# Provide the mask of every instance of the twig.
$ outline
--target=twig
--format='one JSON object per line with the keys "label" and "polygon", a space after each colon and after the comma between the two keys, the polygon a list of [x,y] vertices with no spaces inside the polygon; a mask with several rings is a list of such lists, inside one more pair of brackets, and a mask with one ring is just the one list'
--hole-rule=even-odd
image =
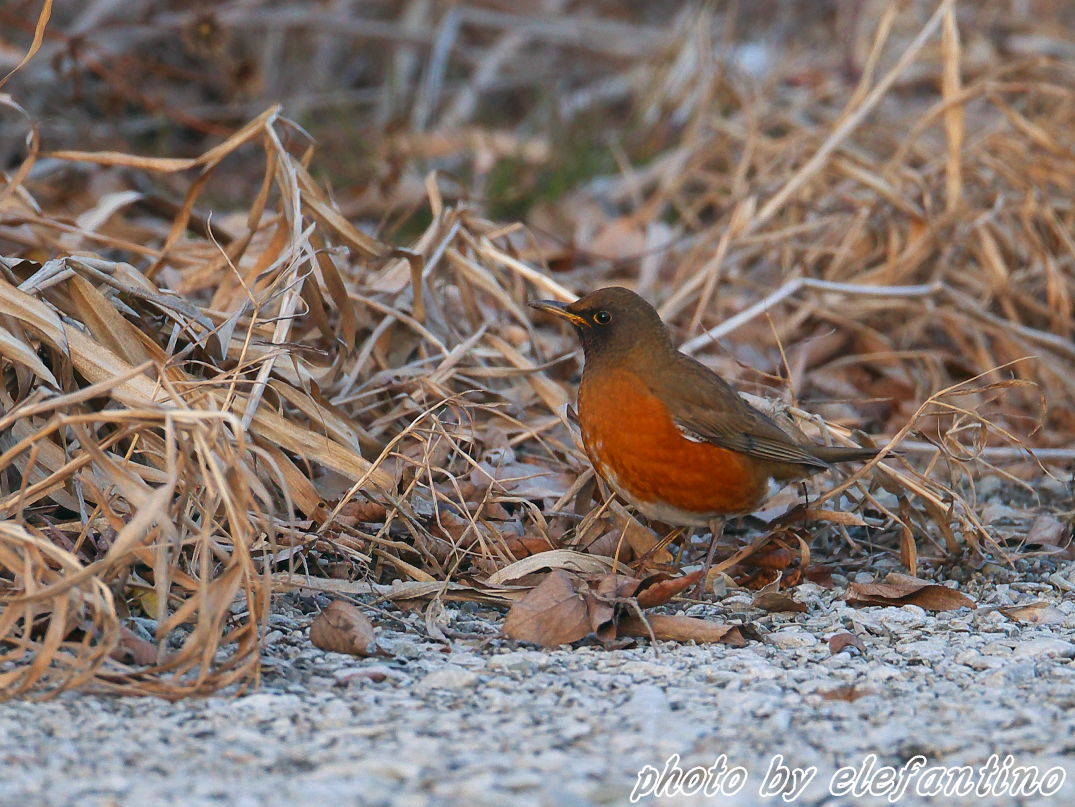
{"label": "twig", "polygon": [[942,289],[941,284],[937,283],[901,286],[887,286],[841,283],[805,277],[798,277],[789,281],[772,293],[743,311],[684,343],[680,349],[689,354],[694,352],[704,345],[723,337],[764,313],[773,306],[804,288],[853,295],[883,297],[922,297],[934,294]]}

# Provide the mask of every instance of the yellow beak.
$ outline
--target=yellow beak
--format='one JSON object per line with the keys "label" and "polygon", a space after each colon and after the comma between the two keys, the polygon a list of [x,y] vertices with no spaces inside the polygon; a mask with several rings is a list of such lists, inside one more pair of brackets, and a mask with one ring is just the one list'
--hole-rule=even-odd
{"label": "yellow beak", "polygon": [[555,301],[543,300],[539,301],[532,301],[527,304],[531,307],[565,319],[577,327],[590,327],[590,323],[584,318],[566,309],[568,304]]}

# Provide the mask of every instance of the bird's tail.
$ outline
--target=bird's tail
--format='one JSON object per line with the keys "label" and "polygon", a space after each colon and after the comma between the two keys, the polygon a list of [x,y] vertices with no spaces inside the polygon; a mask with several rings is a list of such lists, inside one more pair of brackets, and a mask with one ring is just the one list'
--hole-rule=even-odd
{"label": "bird's tail", "polygon": [[829,464],[856,461],[866,461],[871,459],[879,453],[879,449],[835,446],[811,446],[811,452],[819,459]]}

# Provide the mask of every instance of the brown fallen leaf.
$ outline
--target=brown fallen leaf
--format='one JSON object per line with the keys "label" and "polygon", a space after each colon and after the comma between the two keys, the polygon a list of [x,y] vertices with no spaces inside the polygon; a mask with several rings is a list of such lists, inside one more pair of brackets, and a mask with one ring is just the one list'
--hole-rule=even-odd
{"label": "brown fallen leaf", "polygon": [[372,654],[372,648],[375,638],[374,628],[367,618],[358,607],[343,600],[334,600],[325,610],[314,619],[310,629],[310,641],[320,649],[358,656],[368,656]]}
{"label": "brown fallen leaf", "polygon": [[[513,605],[509,611],[502,630],[504,635],[518,640],[534,642],[545,647],[552,647],[577,641],[593,631],[591,620],[588,592],[580,578],[562,569],[554,569],[545,576],[544,580]],[[609,619],[613,610],[609,605],[608,613]]]}
{"label": "brown fallen leaf", "polygon": [[143,666],[147,666],[155,664],[157,660],[158,646],[146,640],[125,625],[121,625],[117,646],[109,653],[110,657],[118,661]]}
{"label": "brown fallen leaf", "polygon": [[741,647],[747,644],[746,633],[741,625],[725,625],[698,618],[680,615],[653,614],[648,616],[645,622],[636,615],[627,615],[619,622],[619,632],[624,635],[648,637],[652,634],[657,639],[685,642],[690,641],[705,643],[721,642],[732,646]]}
{"label": "brown fallen leaf", "polygon": [[1065,613],[1048,602],[1040,601],[1032,603],[998,608],[1000,612],[1014,621],[1027,624],[1053,624],[1062,622],[1068,617]]}
{"label": "brown fallen leaf", "polygon": [[654,566],[673,563],[673,558],[670,551],[665,547],[659,546],[664,538],[633,518],[629,518],[625,523],[617,524],[617,544],[622,534],[623,540],[630,548],[634,556],[638,558],[645,557],[649,565]]}
{"label": "brown fallen leaf", "polygon": [[806,604],[796,601],[789,595],[783,592],[775,591],[760,591],[753,599],[753,606],[769,612],[796,612],[803,613],[808,610]]}
{"label": "brown fallen leaf", "polygon": [[831,655],[835,655],[849,648],[857,649],[861,654],[865,655],[867,651],[866,646],[858,635],[847,632],[843,632],[834,635],[828,639],[828,645]]}
{"label": "brown fallen leaf", "polygon": [[591,578],[588,583],[593,593],[593,601],[589,602],[592,629],[598,639],[607,644],[612,642],[617,638],[619,621],[616,617],[623,609],[617,607],[619,602],[633,595],[641,582],[636,578],[624,575],[608,574],[595,579]]}
{"label": "brown fallen leaf", "polygon": [[342,684],[361,679],[366,679],[374,683],[382,683],[390,678],[397,679],[403,677],[397,672],[384,667],[368,666],[351,668],[337,677],[337,681]]}
{"label": "brown fallen leaf", "polygon": [[527,575],[547,569],[567,570],[581,574],[601,575],[607,573],[613,564],[608,559],[582,553],[569,549],[555,549],[549,551],[522,558],[490,575],[485,581],[487,585],[496,586],[511,582],[517,582]]}
{"label": "brown fallen leaf", "polygon": [[[756,636],[744,625],[723,625],[705,620],[677,615],[653,615],[643,621],[628,601],[638,590],[641,580],[624,575],[607,574],[585,578],[557,568],[548,573],[540,583],[511,607],[502,631],[505,636],[550,647],[573,642],[592,633],[607,646],[613,646],[619,636],[650,636],[650,629],[656,638],[677,641],[721,642],[740,647]],[[653,575],[657,580],[638,596],[639,605],[664,603],[683,588],[697,582],[701,572],[669,580]]]}
{"label": "brown fallen leaf", "polygon": [[825,521],[850,526],[862,526],[867,524],[860,515],[851,512],[812,508],[800,503],[789,508],[778,516],[768,521],[767,525],[771,530],[805,522],[816,521]]}
{"label": "brown fallen leaf", "polygon": [[[359,523],[383,523],[387,518],[387,507],[381,503],[361,500],[347,502],[341,509],[336,519],[342,524],[353,526]],[[325,502],[323,507],[318,508],[319,521],[323,521],[336,506],[336,502]]]}
{"label": "brown fallen leaf", "polygon": [[750,564],[759,568],[769,570],[783,570],[788,568],[795,559],[794,553],[786,547],[780,546],[776,546],[764,551],[756,552],[750,559]]}
{"label": "brown fallen leaf", "polygon": [[642,582],[636,595],[637,601],[642,608],[650,608],[665,604],[674,597],[697,583],[703,573],[699,570],[689,574],[672,578],[667,573],[659,572],[645,578]]}
{"label": "brown fallen leaf", "polygon": [[905,524],[901,531],[900,559],[904,567],[914,576],[917,572],[918,563],[917,546],[912,531]]}
{"label": "brown fallen leaf", "polygon": [[832,578],[833,568],[825,565],[813,565],[804,571],[804,576],[807,580],[827,589],[834,589],[835,585]]}
{"label": "brown fallen leaf", "polygon": [[1026,536],[1026,543],[1044,545],[1061,545],[1072,540],[1072,527],[1059,520],[1054,515],[1044,514],[1037,517],[1031,525]]}
{"label": "brown fallen leaf", "polygon": [[816,521],[825,521],[850,526],[864,526],[867,522],[857,514],[849,512],[810,508],[800,504],[790,509],[778,518],[774,519],[767,525],[771,528],[785,526],[797,523]]}
{"label": "brown fallen leaf", "polygon": [[622,562],[626,562],[634,557],[630,547],[622,542],[619,530],[613,529],[604,532],[597,537],[592,539],[587,538],[585,542],[576,545],[577,549],[589,554],[611,558],[617,557]]}
{"label": "brown fallen leaf", "polygon": [[859,515],[851,512],[820,509],[807,508],[804,513],[805,520],[810,521],[824,521],[849,526],[864,526],[868,523]]}
{"label": "brown fallen leaf", "polygon": [[816,692],[825,700],[838,701],[846,701],[851,702],[869,695],[876,694],[875,690],[851,684],[852,685],[842,685],[829,690]]}
{"label": "brown fallen leaf", "polygon": [[1075,559],[1075,525],[1070,521],[1062,521],[1049,513],[1037,517],[1031,525],[1025,538],[1025,544],[1033,547],[1040,552],[1050,554],[1057,560],[1070,560]]}
{"label": "brown fallen leaf", "polygon": [[917,544],[912,530],[909,525],[914,522],[914,513],[907,497],[900,497],[899,504],[901,528],[900,547],[900,560],[906,570],[913,576],[917,575],[918,569],[918,559]]}
{"label": "brown fallen leaf", "polygon": [[511,537],[504,540],[504,547],[509,554],[516,560],[541,553],[550,551],[557,548],[544,538],[521,538]]}
{"label": "brown fallen leaf", "polygon": [[488,488],[492,483],[499,491],[523,498],[530,499],[559,498],[570,486],[572,480],[569,475],[555,469],[530,463],[512,462],[497,464],[483,461],[471,471],[470,481],[476,486]]}
{"label": "brown fallen leaf", "polygon": [[612,573],[588,578],[588,583],[598,596],[610,598],[624,598],[629,597],[637,591],[640,582],[637,578],[626,575]]}
{"label": "brown fallen leaf", "polygon": [[913,604],[928,610],[940,611],[947,610],[955,610],[963,607],[976,608],[976,604],[970,597],[956,590],[903,574],[890,573],[883,583],[852,583],[849,588],[849,595],[846,599],[847,605],[858,606],[878,605],[883,606],[899,606],[907,604]]}

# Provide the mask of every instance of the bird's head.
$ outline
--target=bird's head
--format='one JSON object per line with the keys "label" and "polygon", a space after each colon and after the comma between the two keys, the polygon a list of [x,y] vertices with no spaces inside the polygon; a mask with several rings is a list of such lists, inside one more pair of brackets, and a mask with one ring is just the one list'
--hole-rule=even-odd
{"label": "bird's head", "polygon": [[533,301],[530,306],[567,320],[574,326],[582,342],[587,362],[602,358],[625,357],[634,353],[640,348],[647,349],[671,347],[671,342],[667,330],[655,309],[635,292],[621,287],[607,287],[592,292],[569,304],[552,301]]}

